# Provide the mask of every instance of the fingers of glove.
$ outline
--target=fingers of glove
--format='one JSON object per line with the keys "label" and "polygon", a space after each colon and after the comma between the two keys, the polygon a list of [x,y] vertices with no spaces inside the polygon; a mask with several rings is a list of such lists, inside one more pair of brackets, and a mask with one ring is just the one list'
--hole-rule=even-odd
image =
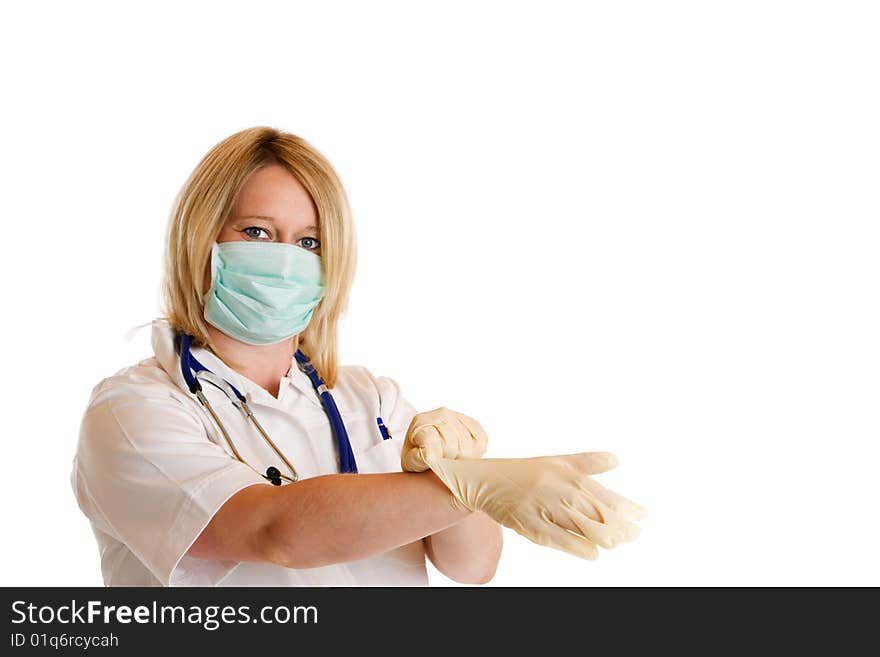
{"label": "fingers of glove", "polygon": [[570,521],[574,524],[576,530],[590,540],[607,549],[612,549],[621,542],[634,539],[637,535],[638,528],[632,526],[636,531],[635,536],[628,524],[614,517],[614,512],[596,501],[597,508],[602,509],[603,521],[596,521],[567,502],[562,502],[568,511]]}
{"label": "fingers of glove", "polygon": [[401,454],[401,466],[404,471],[411,472],[422,472],[430,468],[425,458],[424,448],[405,445]]}
{"label": "fingers of glove", "polygon": [[458,451],[458,443],[457,430],[443,419],[438,421],[417,425],[411,430],[410,439],[414,445],[426,448],[432,453],[436,452],[444,458],[456,458]]}
{"label": "fingers of glove", "polygon": [[406,441],[411,443],[417,446],[424,447],[430,442],[434,441],[442,443],[441,425],[443,424],[443,418],[442,409],[435,409],[435,410],[419,413],[413,416],[406,434]]}
{"label": "fingers of glove", "polygon": [[411,442],[416,445],[424,447],[432,453],[437,452],[444,458],[456,459],[460,458],[471,459],[479,458],[485,451],[487,443],[472,435],[471,430],[459,417],[441,417],[434,422],[427,424],[417,425],[411,432]]}
{"label": "fingers of glove", "polygon": [[459,422],[463,425],[466,430],[467,439],[463,439],[462,452],[462,458],[478,458],[484,454],[486,450],[488,442],[488,437],[485,431],[478,421],[470,417],[463,414],[456,414]]}
{"label": "fingers of glove", "polygon": [[443,458],[457,459],[478,458],[479,455],[475,456],[470,456],[474,450],[472,446],[473,441],[468,428],[450,411],[448,417],[444,417],[439,423],[438,430],[442,437],[443,451]]}
{"label": "fingers of glove", "polygon": [[612,528],[613,535],[620,541],[630,542],[639,536],[641,530],[628,518],[613,508],[607,505],[599,498],[582,485],[586,480],[582,480],[578,487],[582,493],[573,497],[570,502],[571,506],[589,519]]}
{"label": "fingers of glove", "polygon": [[415,425],[416,430],[422,426],[434,426],[440,436],[443,443],[444,450],[443,454],[444,458],[479,458],[485,452],[488,440],[487,436],[483,428],[475,419],[447,408],[442,407],[421,415]]}
{"label": "fingers of glove", "polygon": [[567,507],[573,508],[595,521],[601,523],[605,523],[607,519],[614,511],[604,504],[588,489],[582,486],[580,482],[574,481],[575,490],[571,491],[569,499],[563,499],[563,504]]}
{"label": "fingers of glove", "polygon": [[643,507],[623,496],[618,494],[611,490],[606,488],[591,478],[585,477],[580,483],[580,485],[601,500],[604,504],[613,509],[630,521],[638,521],[644,519],[648,513]]}
{"label": "fingers of glove", "polygon": [[610,470],[614,468],[618,465],[618,459],[613,453],[607,452],[589,452],[583,453],[564,455],[559,457],[582,474],[589,475],[599,474]]}
{"label": "fingers of glove", "polygon": [[432,424],[419,426],[412,430],[408,437],[409,441],[413,447],[423,449],[425,460],[441,458],[446,456],[446,446],[442,435],[439,428]]}
{"label": "fingers of glove", "polygon": [[630,542],[634,540],[640,535],[641,529],[633,523],[619,516],[609,522],[609,518],[606,514],[606,522],[601,523],[608,527],[613,534],[617,543],[624,542]]}
{"label": "fingers of glove", "polygon": [[536,544],[557,549],[588,560],[598,560],[599,553],[598,548],[590,541],[581,535],[573,533],[557,525],[542,511],[543,522],[540,528],[527,527],[516,518],[511,518],[505,524]]}
{"label": "fingers of glove", "polygon": [[629,542],[634,541],[640,535],[641,529],[640,527],[634,524],[629,522],[624,522],[624,532],[623,542]]}

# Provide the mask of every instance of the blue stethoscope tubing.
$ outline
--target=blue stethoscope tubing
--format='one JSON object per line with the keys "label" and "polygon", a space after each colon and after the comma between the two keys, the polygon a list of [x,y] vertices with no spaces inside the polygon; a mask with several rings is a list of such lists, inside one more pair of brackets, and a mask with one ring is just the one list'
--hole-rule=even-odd
{"label": "blue stethoscope tubing", "polygon": [[357,467],[346,429],[335,401],[325,383],[309,360],[298,348],[294,355],[300,369],[307,375],[320,398],[334,435],[336,439],[340,462],[340,471],[344,473],[358,473]]}
{"label": "blue stethoscope tubing", "polygon": [[[178,332],[176,338],[180,359],[181,371],[189,389],[206,409],[219,427],[236,458],[243,463],[246,463],[237,450],[233,441],[202,391],[200,379],[206,380],[225,393],[230,400],[255,426],[265,441],[290,470],[291,476],[283,475],[277,468],[269,467],[264,477],[276,485],[280,485],[282,479],[292,482],[297,481],[299,477],[294,467],[270,438],[251,411],[243,394],[232,384],[216,375],[198,361],[191,352],[191,337],[186,333]],[[358,473],[357,466],[348,435],[338,408],[325,383],[307,357],[299,348],[294,355],[299,369],[307,375],[320,399],[331,426],[337,444],[341,473]]]}

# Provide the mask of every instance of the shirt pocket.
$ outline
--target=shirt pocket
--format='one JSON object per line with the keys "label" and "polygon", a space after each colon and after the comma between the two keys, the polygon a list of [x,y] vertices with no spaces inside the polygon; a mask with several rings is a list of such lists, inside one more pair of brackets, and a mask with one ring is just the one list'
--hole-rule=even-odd
{"label": "shirt pocket", "polygon": [[360,451],[353,449],[359,473],[402,472],[400,463],[402,440],[391,438],[380,442]]}

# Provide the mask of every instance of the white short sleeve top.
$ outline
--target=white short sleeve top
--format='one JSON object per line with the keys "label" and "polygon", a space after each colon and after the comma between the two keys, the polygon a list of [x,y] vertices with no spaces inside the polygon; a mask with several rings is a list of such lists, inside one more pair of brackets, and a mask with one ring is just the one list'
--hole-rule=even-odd
{"label": "white short sleeve top", "polygon": [[[98,544],[104,583],[111,586],[423,586],[428,584],[423,547],[420,541],[366,559],[307,569],[292,569],[270,563],[215,561],[186,556],[186,552],[227,498],[249,485],[267,483],[258,473],[273,465],[285,472],[285,467],[249,421],[212,385],[203,389],[248,466],[235,459],[212,418],[185,386],[174,344],[174,329],[163,319],[152,322],[153,356],[117,372],[95,385],[82,421],[70,480],[79,506],[90,522]],[[195,346],[191,352],[202,364],[237,387],[272,440],[295,467],[301,479],[338,472],[336,444],[326,413],[311,383],[293,361],[276,397],[230,368],[208,350]],[[400,471],[400,446],[416,409],[402,397],[397,383],[389,377],[375,377],[366,367],[342,366],[332,393],[346,427],[360,473]],[[382,418],[392,438],[384,440],[375,418]]]}

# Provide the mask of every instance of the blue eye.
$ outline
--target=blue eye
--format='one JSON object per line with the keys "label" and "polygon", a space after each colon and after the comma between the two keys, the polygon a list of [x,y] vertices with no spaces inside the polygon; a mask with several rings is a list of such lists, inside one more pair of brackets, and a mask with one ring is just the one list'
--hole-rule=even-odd
{"label": "blue eye", "polygon": [[300,244],[305,248],[309,250],[317,250],[320,246],[320,241],[314,238],[308,237],[301,239]]}
{"label": "blue eye", "polygon": [[246,228],[242,231],[249,237],[253,239],[261,239],[259,234],[254,234],[248,231],[257,231],[265,233],[267,237],[270,237],[269,233],[263,228],[255,226],[251,226]]}

